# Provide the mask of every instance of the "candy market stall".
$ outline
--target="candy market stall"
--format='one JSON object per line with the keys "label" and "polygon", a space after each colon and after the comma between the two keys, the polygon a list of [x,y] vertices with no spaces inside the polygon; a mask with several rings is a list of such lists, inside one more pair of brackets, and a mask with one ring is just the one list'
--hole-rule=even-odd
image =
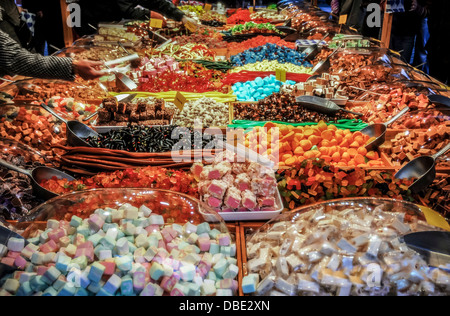
{"label": "candy market stall", "polygon": [[[83,37],[54,55],[106,62],[108,73],[98,80],[69,82],[17,77],[0,85],[0,174],[0,221],[26,239],[17,236],[0,243],[0,296],[43,296],[270,295],[450,295],[448,267],[436,267],[402,239],[412,232],[450,231],[450,172],[448,87],[400,60],[398,53],[387,49],[376,39],[366,38],[341,24],[339,19],[306,2],[272,9],[243,8],[225,13],[208,4],[181,3],[180,10],[199,24],[184,24],[169,20],[131,21],[101,24],[96,35]],[[31,170],[39,166],[55,167],[71,177],[47,177],[37,184],[58,196],[48,201],[33,190],[32,177],[18,172],[19,168]],[[417,191],[414,185],[423,175],[419,169],[408,178],[397,176],[403,167],[420,157],[431,156],[431,179]],[[90,131],[89,135],[75,132],[82,142],[74,145],[69,138],[71,121]],[[376,264],[383,272],[380,284],[370,284],[368,266]],[[60,120],[46,111],[53,110]]]}

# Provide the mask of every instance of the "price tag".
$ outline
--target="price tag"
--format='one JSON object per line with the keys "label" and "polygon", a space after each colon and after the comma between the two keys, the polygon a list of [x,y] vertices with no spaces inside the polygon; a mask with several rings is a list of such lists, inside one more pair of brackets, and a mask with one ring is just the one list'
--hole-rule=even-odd
{"label": "price tag", "polygon": [[287,75],[286,70],[280,69],[276,69],[276,78],[277,80],[282,82],[286,82],[287,79]]}
{"label": "price tag", "polygon": [[187,100],[184,95],[183,95],[179,92],[178,91],[175,97],[174,103],[178,108],[181,111],[179,112],[183,111],[184,107],[185,103],[186,105]]}
{"label": "price tag", "polygon": [[341,24],[345,24],[347,23],[348,15],[341,15],[339,18],[339,22],[340,26]]}
{"label": "price tag", "polygon": [[187,29],[192,32],[193,32],[193,33],[197,31],[197,26],[191,22],[189,20],[185,25],[186,29]]}
{"label": "price tag", "polygon": [[431,209],[424,206],[420,206],[420,209],[424,215],[426,220],[428,224],[441,228],[447,231],[450,231],[450,226],[443,216]]}
{"label": "price tag", "polygon": [[163,21],[159,19],[151,19],[150,22],[150,27],[157,28],[162,28],[163,26]]}
{"label": "price tag", "polygon": [[211,11],[212,7],[212,5],[210,4],[205,4],[204,9],[206,11]]}

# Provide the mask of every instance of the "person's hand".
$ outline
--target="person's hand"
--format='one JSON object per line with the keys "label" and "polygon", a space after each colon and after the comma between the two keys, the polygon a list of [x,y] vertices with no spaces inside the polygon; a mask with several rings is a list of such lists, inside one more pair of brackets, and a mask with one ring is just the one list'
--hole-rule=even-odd
{"label": "person's hand", "polygon": [[189,22],[193,25],[198,27],[198,25],[197,21],[193,19],[186,16],[185,15],[182,19],[183,26],[184,25],[185,25]]}
{"label": "person's hand", "polygon": [[163,27],[166,27],[167,25],[167,19],[162,15],[156,12],[152,11],[150,12],[151,18],[151,19],[155,19],[162,20],[163,22]]}
{"label": "person's hand", "polygon": [[84,60],[79,60],[73,62],[74,71],[76,75],[79,75],[82,79],[87,80],[91,80],[99,78],[105,75],[106,73],[105,71],[101,71],[100,68],[105,63],[103,62]]}

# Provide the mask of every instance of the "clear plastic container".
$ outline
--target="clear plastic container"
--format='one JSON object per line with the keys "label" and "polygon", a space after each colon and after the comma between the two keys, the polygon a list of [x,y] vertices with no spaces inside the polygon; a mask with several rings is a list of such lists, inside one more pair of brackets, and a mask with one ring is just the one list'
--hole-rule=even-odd
{"label": "clear plastic container", "polygon": [[[142,189],[97,189],[88,191],[68,194],[54,198],[34,209],[30,215],[15,225],[15,230],[30,242],[40,245],[42,250],[52,243],[42,244],[43,230],[47,231],[50,238],[55,234],[66,233],[68,245],[56,251],[61,256],[70,256],[75,269],[69,269],[65,275],[70,286],[63,289],[63,293],[74,295],[78,291],[85,295],[109,296],[114,295],[138,296],[181,295],[236,295],[238,288],[237,278],[240,264],[236,261],[241,257],[238,249],[236,232],[231,232],[218,214],[199,201],[189,196],[171,191]],[[110,272],[101,272],[98,281],[94,281],[92,271],[107,262],[113,263]],[[72,279],[73,274],[78,275],[88,272],[91,283],[83,289],[83,280]],[[124,281],[128,274],[134,282],[129,289],[117,285],[117,279]],[[45,287],[46,292],[51,296],[62,294]],[[142,280],[136,285],[138,272],[142,272]],[[61,260],[57,259],[56,268],[61,269]],[[32,295],[37,291],[33,289],[25,294]],[[84,263],[77,257],[86,256]],[[68,254],[71,248],[75,251],[73,255]],[[105,254],[103,250],[111,250]],[[213,274],[216,278],[212,282]]]}
{"label": "clear plastic container", "polygon": [[437,126],[441,124],[445,124],[446,121],[450,120],[450,113],[441,112],[441,111],[431,109],[426,111],[415,111],[409,112],[397,121],[390,127],[393,129],[429,129],[430,127]]}
{"label": "clear plastic container", "polygon": [[139,208],[142,204],[148,207],[152,210],[152,214],[162,215],[166,224],[170,224],[174,223],[182,225],[188,222],[197,225],[203,222],[207,222],[211,223],[211,229],[215,228],[224,233],[229,232],[223,219],[214,211],[208,206],[202,202],[190,196],[172,191],[152,189],[108,188],[110,189],[96,189],[66,194],[52,199],[32,210],[29,216],[24,220],[28,222],[45,222],[51,219],[62,220],[70,220],[74,214],[82,218],[87,218],[98,209],[107,207],[117,209],[126,203],[130,204]]}
{"label": "clear plastic container", "polygon": [[[0,167],[0,219],[11,220],[17,220],[29,214],[32,209],[44,201],[34,197],[30,178],[28,176]],[[25,169],[32,169],[38,166],[45,165],[53,167],[53,163],[39,152],[19,142],[13,140],[0,137],[0,158],[15,165]]]}
{"label": "clear plastic container", "polygon": [[[449,272],[432,270],[425,261],[414,251],[410,249],[399,239],[405,234],[421,231],[441,231],[426,222],[421,206],[399,200],[366,198],[356,198],[331,201],[301,208],[278,216],[263,226],[247,238],[246,250],[248,261],[246,265],[249,274],[258,274],[260,280],[256,293],[260,295],[287,295],[316,296],[351,295],[357,296],[368,295],[376,296],[387,295],[450,295],[447,282],[450,277]],[[420,280],[414,277],[421,274]]]}
{"label": "clear plastic container", "polygon": [[[15,105],[4,105],[0,106],[0,131],[6,128],[6,132],[9,133],[9,137],[15,138],[21,135],[19,139],[21,142],[34,148],[49,150],[51,143],[43,143],[48,140],[39,135],[38,135],[36,143],[30,135],[39,131],[45,134],[48,130],[55,138],[64,138],[65,126],[52,115],[39,106],[37,105],[17,102]],[[15,126],[20,127],[15,133],[11,133],[9,128],[5,125],[5,122],[9,122]],[[71,116],[66,113],[65,114],[57,110],[56,112],[66,119],[71,119]],[[28,128],[24,127],[24,123],[28,124]],[[1,123],[1,119],[5,119],[5,121]]]}
{"label": "clear plastic container", "polygon": [[12,156],[19,157],[27,162],[36,162],[53,167],[54,163],[48,159],[38,151],[20,142],[11,139],[0,137],[0,155],[5,156]]}
{"label": "clear plastic container", "polygon": [[65,48],[55,54],[55,56],[65,57],[69,57],[81,60],[83,59],[99,61],[107,61],[116,59],[127,56],[130,53],[134,53],[133,49],[128,47],[124,50],[118,43],[118,41],[108,41],[100,42],[93,40],[92,45],[79,45]]}
{"label": "clear plastic container", "polygon": [[82,83],[57,80],[33,79],[29,79],[13,83],[2,88],[2,90],[14,97],[14,102],[24,102],[43,101],[58,96],[58,97],[71,98],[81,101],[82,100],[97,100],[108,96],[108,92],[101,86],[100,86],[98,81],[87,81]]}

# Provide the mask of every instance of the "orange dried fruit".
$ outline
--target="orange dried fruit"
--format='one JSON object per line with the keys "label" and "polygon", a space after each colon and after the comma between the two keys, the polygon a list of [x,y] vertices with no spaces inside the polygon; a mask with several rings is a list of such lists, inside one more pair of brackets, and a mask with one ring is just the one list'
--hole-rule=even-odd
{"label": "orange dried fruit", "polygon": [[312,144],[310,140],[301,140],[300,142],[300,146],[302,147],[304,151],[307,151],[311,149],[313,145]]}
{"label": "orange dried fruit", "polygon": [[321,137],[325,140],[331,140],[333,137],[333,132],[330,130],[324,130],[323,132],[322,130]]}
{"label": "orange dried fruit", "polygon": [[341,156],[339,152],[335,152],[332,156],[332,160],[335,162],[339,162],[341,160]]}

